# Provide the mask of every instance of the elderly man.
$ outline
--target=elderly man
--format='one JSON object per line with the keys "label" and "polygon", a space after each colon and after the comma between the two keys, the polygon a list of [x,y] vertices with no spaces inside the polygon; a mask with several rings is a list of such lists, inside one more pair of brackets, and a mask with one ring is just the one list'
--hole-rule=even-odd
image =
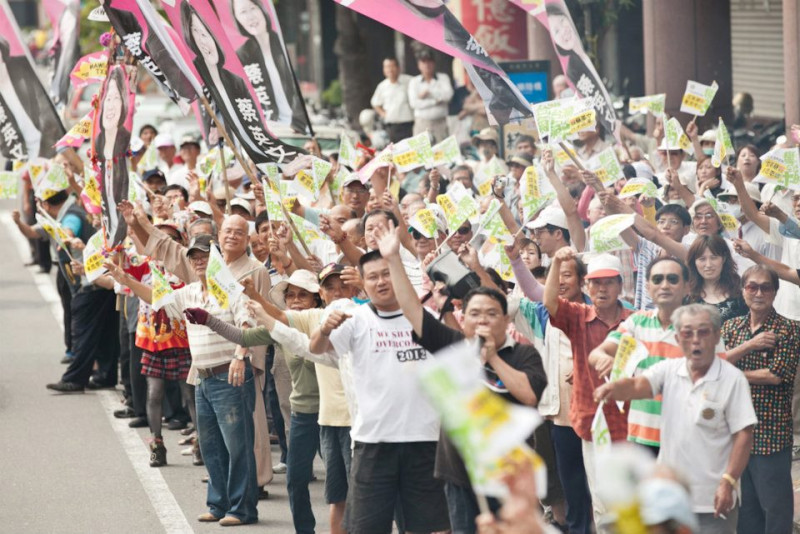
{"label": "elderly man", "polygon": [[689,482],[693,501],[693,511],[697,514],[701,534],[733,534],[736,530],[738,515],[736,492],[739,480],[747,464],[753,442],[753,426],[758,422],[750,396],[750,390],[745,375],[733,365],[716,356],[715,346],[720,342],[721,316],[715,307],[703,304],[691,304],[677,309],[673,314],[672,319],[684,357],[668,359],[649,368],[641,376],[626,378],[600,386],[595,392],[595,401],[645,399],[662,395],[662,427],[669,430],[662,439],[658,461],[682,472]]}
{"label": "elderly man", "polygon": [[[224,526],[233,526],[257,521],[258,488],[254,452],[254,425],[252,415],[256,402],[254,375],[246,350],[229,342],[204,326],[187,323],[187,333],[192,356],[192,369],[188,380],[196,380],[196,397],[198,438],[209,475],[207,494],[208,512],[197,517],[200,522],[219,522]],[[201,235],[193,239],[184,253],[193,266],[195,281],[174,292],[174,301],[164,307],[170,317],[181,317],[186,308],[201,307],[222,321],[233,322],[239,326],[254,326],[244,302],[248,300],[243,296],[233,300],[225,310],[209,295],[206,283],[206,272],[211,246],[215,246],[210,235]]]}
{"label": "elderly man", "polygon": [[753,403],[759,422],[754,431],[754,441],[749,463],[742,476],[742,502],[738,531],[744,533],[792,532],[793,493],[791,474],[793,431],[791,407],[794,381],[800,354],[800,331],[797,323],[778,314],[773,306],[779,283],[777,272],[760,264],[748,269],[742,278],[743,296],[750,310],[747,315],[729,320],[723,325],[722,336],[729,348],[728,361],[743,371],[750,385]]}
{"label": "elderly man", "polygon": [[[580,437],[588,485],[592,497],[594,514],[596,523],[606,510],[597,496],[598,481],[596,477],[594,451],[591,440],[591,425],[598,407],[591,394],[602,382],[600,375],[589,363],[589,353],[603,342],[610,331],[614,330],[632,313],[622,306],[619,299],[622,287],[620,259],[608,254],[601,254],[589,261],[586,286],[592,305],[568,300],[560,296],[562,264],[575,259],[575,251],[565,246],[555,254],[544,289],[543,302],[550,316],[550,324],[562,331],[572,341],[573,367],[573,385],[570,408],[570,420],[576,434]],[[627,417],[617,409],[616,405],[611,404],[604,406],[604,412],[613,441],[625,440],[627,432]]]}
{"label": "elderly man", "polygon": [[[200,280],[192,264],[187,260],[186,249],[150,223],[142,210],[138,206],[135,210],[130,203],[124,202],[118,206],[127,223],[138,239],[145,244],[145,254],[153,258],[163,261],[166,269],[188,284]],[[237,279],[251,277],[256,291],[266,298],[271,287],[269,274],[266,268],[257,260],[248,256],[249,227],[247,221],[235,214],[225,219],[219,230],[219,240],[223,258],[226,264]],[[272,479],[272,467],[265,405],[263,401],[263,395],[257,394],[254,413],[255,429],[255,451],[259,486],[267,485]],[[263,372],[266,366],[266,351],[263,346],[251,350],[251,360],[256,372],[254,373],[259,392],[263,391],[265,384]]]}

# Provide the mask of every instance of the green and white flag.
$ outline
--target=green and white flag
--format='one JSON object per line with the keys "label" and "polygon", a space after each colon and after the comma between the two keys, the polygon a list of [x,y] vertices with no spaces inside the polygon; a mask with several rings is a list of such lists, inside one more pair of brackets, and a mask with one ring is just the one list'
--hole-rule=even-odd
{"label": "green and white flag", "polygon": [[175,297],[174,292],[167,278],[155,264],[152,260],[149,264],[152,280],[152,287],[151,306],[154,311],[158,311],[170,303],[174,302]]}
{"label": "green and white flag", "polygon": [[410,217],[409,222],[409,226],[419,232],[425,237],[429,239],[435,239],[438,232],[438,225],[435,216],[431,210],[427,208],[424,208],[419,210]]}
{"label": "green and white flag", "polygon": [[689,80],[682,100],[680,111],[698,116],[704,116],[710,107],[718,88],[717,82],[713,82],[711,86],[694,81]]}
{"label": "green and white flag", "polygon": [[586,163],[586,168],[595,173],[604,186],[608,187],[614,184],[619,179],[624,178],[624,174],[620,163],[613,147],[608,147],[588,160]]}
{"label": "green and white flag", "polygon": [[236,300],[243,292],[244,288],[235,278],[219,252],[216,246],[212,243],[206,271],[206,281],[208,293],[216,300],[220,308],[227,310],[232,302]]}
{"label": "green and white flag", "polygon": [[18,195],[19,189],[20,175],[18,172],[10,171],[0,172],[0,199],[16,199]]}
{"label": "green and white flag", "polygon": [[475,177],[474,183],[479,192],[479,196],[484,197],[491,194],[491,188],[493,180],[496,176],[505,176],[506,172],[501,161],[497,156],[493,156],[491,160],[481,167]]}
{"label": "green and white flag", "polygon": [[552,202],[556,197],[555,192],[540,166],[536,164],[526,168],[520,179],[520,201],[522,205],[524,222],[530,221],[536,213]]}
{"label": "green and white flag", "polygon": [[691,141],[685,133],[679,121],[674,116],[665,123],[665,136],[666,146],[668,150],[678,150],[680,149],[690,153],[694,153]]}
{"label": "green and white flag", "polygon": [[729,133],[724,123],[721,118],[719,118],[718,127],[716,132],[716,136],[714,150],[712,157],[712,165],[717,168],[721,167],[722,162],[727,160],[729,156],[733,156],[735,152]]}
{"label": "green and white flag", "polygon": [[403,173],[423,166],[429,168],[433,166],[434,162],[434,158],[429,135],[426,131],[415,136],[404,139],[392,145],[392,159],[397,168],[398,172]]}
{"label": "green and white flag", "polygon": [[442,208],[451,234],[458,230],[464,223],[468,219],[477,213],[479,209],[478,203],[464,187],[460,182],[454,182],[448,189],[446,193],[438,195],[436,199],[437,204]]}
{"label": "green and white flag", "polygon": [[433,166],[447,165],[451,163],[455,163],[462,160],[461,154],[456,136],[450,136],[445,139],[431,148],[433,159]]}
{"label": "green and white flag", "polygon": [[604,403],[599,403],[597,410],[592,422],[591,429],[592,441],[595,454],[600,454],[609,451],[611,447],[612,441],[610,432],[605,415],[603,411]]}
{"label": "green and white flag", "polygon": [[791,149],[777,148],[772,150],[760,157],[762,164],[758,175],[754,180],[755,183],[774,183],[785,188],[796,191],[800,190],[800,150],[796,147]]}
{"label": "green and white flag", "polygon": [[85,247],[82,252],[85,276],[89,282],[92,282],[107,272],[104,266],[106,259],[104,252],[105,243],[104,242],[103,230],[99,230],[92,235],[86,243]]}
{"label": "green and white flag", "polygon": [[347,166],[353,169],[357,163],[358,157],[357,151],[351,140],[347,134],[342,133],[340,137],[339,156],[339,163]]}
{"label": "green and white flag", "polygon": [[625,186],[620,191],[619,198],[622,199],[640,195],[647,198],[656,198],[658,191],[657,186],[650,180],[646,178],[632,178],[626,182]]}
{"label": "green and white flag", "polygon": [[[541,459],[526,446],[525,441],[544,420],[534,408],[513,404],[493,392],[480,361],[478,342],[464,341],[446,347],[424,362],[417,368],[421,387],[441,416],[443,428],[460,453],[476,494],[502,497],[508,494],[502,478],[508,468],[520,461],[530,461],[537,475],[543,473]],[[541,498],[546,487],[546,480],[537,477],[537,492]]]}
{"label": "green and white flag", "polygon": [[596,113],[592,105],[592,101],[588,99],[567,98],[549,101],[533,105],[533,111],[540,138],[547,138],[550,143],[564,141],[575,136],[581,131],[594,131],[596,126]]}
{"label": "green and white flag", "polygon": [[634,224],[634,214],[614,214],[602,218],[597,221],[590,227],[589,250],[594,253],[602,253],[630,248],[621,236],[622,232]]}
{"label": "green and white flag", "polygon": [[645,114],[650,113],[655,117],[664,117],[665,101],[666,96],[664,93],[655,95],[629,98],[629,114]]}
{"label": "green and white flag", "polygon": [[35,196],[43,200],[47,200],[60,192],[69,188],[69,181],[65,170],[63,166],[54,162],[44,175],[35,184]]}

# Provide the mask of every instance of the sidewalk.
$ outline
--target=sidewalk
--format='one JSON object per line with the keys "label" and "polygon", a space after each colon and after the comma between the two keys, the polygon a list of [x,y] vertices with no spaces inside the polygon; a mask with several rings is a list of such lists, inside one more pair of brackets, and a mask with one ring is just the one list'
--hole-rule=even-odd
{"label": "sidewalk", "polygon": [[794,526],[793,530],[794,534],[800,534],[800,461],[794,461],[792,464],[792,475],[794,494]]}

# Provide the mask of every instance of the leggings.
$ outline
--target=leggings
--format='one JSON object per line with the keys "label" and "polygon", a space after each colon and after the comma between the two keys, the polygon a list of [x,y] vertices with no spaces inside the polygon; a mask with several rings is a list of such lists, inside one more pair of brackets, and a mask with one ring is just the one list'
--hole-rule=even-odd
{"label": "leggings", "polygon": [[[147,415],[148,423],[152,436],[156,438],[162,438],[162,422],[163,402],[165,394],[165,388],[166,384],[164,379],[160,378],[147,377]],[[192,421],[196,426],[196,411],[194,399],[194,387],[182,380],[179,383],[184,404],[187,404]]]}

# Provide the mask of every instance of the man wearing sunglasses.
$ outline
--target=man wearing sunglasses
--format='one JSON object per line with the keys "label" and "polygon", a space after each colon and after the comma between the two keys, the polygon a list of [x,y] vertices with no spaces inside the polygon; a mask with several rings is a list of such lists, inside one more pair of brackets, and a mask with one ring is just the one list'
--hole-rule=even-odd
{"label": "man wearing sunglasses", "polygon": [[[683,357],[671,318],[674,311],[680,307],[689,291],[689,271],[685,264],[672,257],[660,257],[651,262],[646,273],[648,294],[657,308],[639,311],[630,316],[614,331],[610,332],[605,341],[590,353],[589,362],[603,379],[609,376],[622,335],[628,335],[634,338],[647,349],[648,357],[640,363],[637,372],[641,372],[663,360]],[[661,402],[653,399],[632,401],[628,414],[628,440],[647,446],[657,455],[661,442]],[[717,348],[718,353],[724,352],[724,347],[721,343]]]}
{"label": "man wearing sunglasses", "polygon": [[[721,338],[721,315],[715,307],[705,304],[692,304],[678,308],[671,317],[684,357],[665,360],[649,368],[640,376],[620,379],[598,387],[594,395],[597,402],[649,399],[662,394],[662,427],[669,430],[664,433],[659,455],[659,462],[675,467],[688,481],[691,490],[693,511],[697,516],[700,532],[732,534],[736,532],[739,510],[736,504],[738,481],[748,462],[753,441],[753,427],[758,422],[750,396],[750,390],[745,375],[733,365],[716,355],[716,346]],[[758,532],[739,528],[739,532]]]}
{"label": "man wearing sunglasses", "polygon": [[779,284],[777,273],[764,265],[756,265],[745,272],[742,280],[743,296],[750,311],[747,315],[729,320],[722,327],[722,336],[729,350],[727,359],[742,371],[750,384],[752,399],[759,422],[754,431],[754,441],[750,459],[741,479],[742,503],[738,531],[755,533],[774,532],[790,532],[792,528],[793,495],[791,473],[793,434],[792,407],[793,384],[800,355],[800,332],[796,322],[788,319],[777,313],[773,305]]}

